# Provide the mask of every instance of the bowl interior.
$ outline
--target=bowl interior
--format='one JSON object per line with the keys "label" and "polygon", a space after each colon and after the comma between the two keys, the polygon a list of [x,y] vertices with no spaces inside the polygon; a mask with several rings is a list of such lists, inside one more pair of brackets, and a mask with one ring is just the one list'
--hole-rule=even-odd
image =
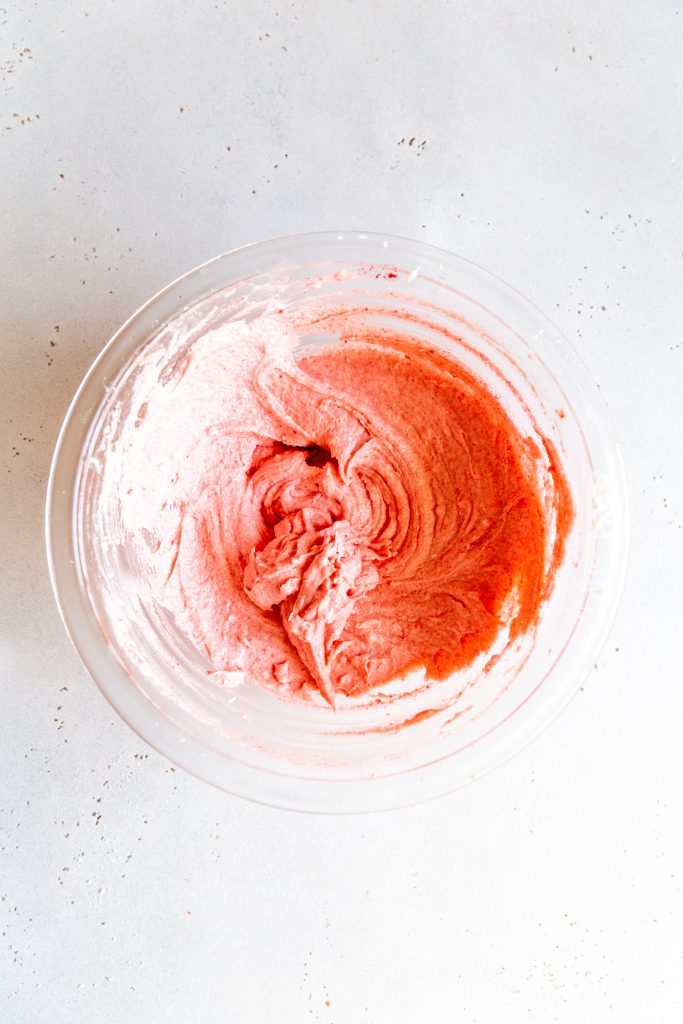
{"label": "bowl interior", "polygon": [[[276,240],[229,253],[190,273],[154,298],[119,331],[90,372],[72,406],[59,443],[51,479],[48,536],[54,583],[68,629],[101,688],[130,725],[160,750],[205,779],[242,796],[301,809],[360,810],[403,804],[456,787],[498,763],[535,735],[574,694],[604,638],[621,584],[626,534],[623,472],[613,433],[597,391],[571,348],[546,319],[512,290],[464,260],[420,244],[378,236],[328,234]],[[313,309],[319,325],[302,338],[302,355],[336,343],[359,322],[416,337],[451,353],[484,381],[525,436],[551,440],[573,493],[575,516],[561,568],[536,630],[507,648],[501,638],[500,657],[485,671],[491,653],[443,682],[426,684],[421,671],[360,699],[342,701],[334,713],[323,701],[291,699],[253,684],[238,673],[216,673],[154,598],[150,568],[139,538],[127,535],[117,496],[122,467],[113,454],[123,426],[157,376],[169,373],[200,334],[227,321],[253,318],[280,307],[307,319]]]}

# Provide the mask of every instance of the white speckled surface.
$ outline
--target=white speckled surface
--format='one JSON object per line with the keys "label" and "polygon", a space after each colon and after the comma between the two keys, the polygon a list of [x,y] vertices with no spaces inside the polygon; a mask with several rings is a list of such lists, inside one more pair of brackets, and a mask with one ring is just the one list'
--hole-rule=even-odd
{"label": "white speckled surface", "polygon": [[[676,0],[417,3],[193,3],[121,0],[17,1],[0,10],[0,376],[2,593],[0,597],[0,1020],[5,1024],[135,1024],[139,1022],[387,1024],[514,1024],[519,1021],[678,1023],[683,1017],[683,635],[680,630],[683,505],[681,388],[683,384],[682,15]],[[143,748],[104,702],[65,638],[50,592],[42,543],[43,496],[51,451],[71,394],[103,341],[144,299],[176,275],[228,247],[288,231],[349,226],[410,235],[450,248],[488,267],[529,295],[572,339],[601,385],[621,432],[631,486],[633,543],[626,593],[609,642],[579,697],[543,737],[506,766],[465,791],[411,810],[348,819],[318,819],[253,806],[209,789]]]}

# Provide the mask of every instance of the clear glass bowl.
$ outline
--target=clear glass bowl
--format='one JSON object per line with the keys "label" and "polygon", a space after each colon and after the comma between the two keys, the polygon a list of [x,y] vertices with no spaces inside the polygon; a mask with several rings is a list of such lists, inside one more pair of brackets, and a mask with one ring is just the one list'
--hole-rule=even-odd
{"label": "clear glass bowl", "polygon": [[[227,791],[276,806],[320,812],[364,811],[408,804],[453,790],[501,763],[537,735],[569,701],[590,669],[611,625],[623,579],[627,541],[627,505],[623,465],[612,424],[596,387],[571,346],[542,314],[506,284],[464,259],[419,242],[376,234],[327,232],[275,239],[228,252],[186,274],[150,300],[117,332],[95,361],[72,402],[57,444],[48,487],[47,544],[51,578],[65,626],[86,666],[113,707],[140,736],[183,768]],[[414,334],[453,352],[452,331],[462,339],[454,354],[483,378],[521,429],[529,429],[529,416],[556,446],[573,495],[576,515],[562,568],[534,635],[509,652],[486,674],[478,664],[433,688],[375,704],[363,699],[334,712],[325,704],[287,700],[244,679],[226,688],[210,678],[208,662],[150,600],[150,583],[123,545],[110,545],[105,537],[113,509],[103,506],[102,476],[106,469],[105,437],[115,439],[118,419],[129,412],[131,385],[140,356],[167,342],[166,325],[181,313],[206,325],[253,315],[275,299],[283,307],[301,307],[310,302],[362,309],[364,320],[405,332],[405,320],[392,322],[392,310],[415,313]],[[462,696],[436,714],[425,714],[448,692]],[[335,336],[322,336],[308,343],[336,344]]]}

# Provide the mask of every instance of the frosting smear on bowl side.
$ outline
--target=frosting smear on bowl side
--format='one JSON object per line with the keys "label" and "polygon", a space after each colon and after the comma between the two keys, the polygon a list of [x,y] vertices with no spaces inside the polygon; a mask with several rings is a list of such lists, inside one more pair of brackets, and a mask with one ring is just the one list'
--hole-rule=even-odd
{"label": "frosting smear on bowl side", "polygon": [[572,516],[571,498],[551,445],[522,436],[490,390],[454,357],[403,335],[359,330],[343,343],[306,356],[284,317],[261,316],[250,323],[229,323],[197,338],[171,373],[142,374],[138,384],[139,408],[124,426],[117,444],[122,515],[127,528],[144,538],[157,599],[219,670],[241,670],[259,684],[307,694],[315,687],[332,706],[338,694],[356,696],[422,666],[428,679],[442,679],[491,649],[503,629],[511,641],[534,625],[561,559]]}

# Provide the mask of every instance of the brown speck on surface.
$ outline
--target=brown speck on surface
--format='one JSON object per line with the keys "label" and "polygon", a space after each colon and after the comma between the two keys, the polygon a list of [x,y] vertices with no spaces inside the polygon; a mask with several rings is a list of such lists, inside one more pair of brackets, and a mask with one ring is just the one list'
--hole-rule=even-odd
{"label": "brown speck on surface", "polygon": [[184,106],[180,106],[179,109],[179,113],[183,113],[184,111]]}
{"label": "brown speck on surface", "polygon": [[64,173],[60,172],[59,175],[58,175],[61,180],[65,180],[65,176]]}

